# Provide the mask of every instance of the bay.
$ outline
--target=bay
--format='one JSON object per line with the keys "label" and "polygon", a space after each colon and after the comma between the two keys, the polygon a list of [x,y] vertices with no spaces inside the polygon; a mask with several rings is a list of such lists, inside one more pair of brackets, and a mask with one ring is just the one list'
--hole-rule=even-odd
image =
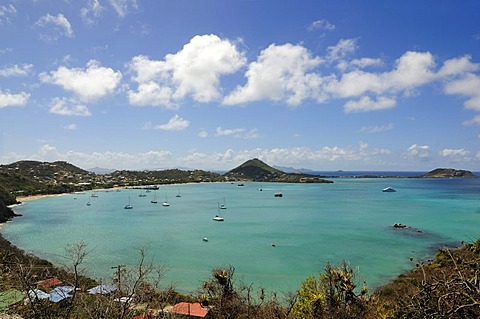
{"label": "bay", "polygon": [[[164,265],[169,269],[163,284],[173,283],[180,292],[192,292],[201,286],[201,282],[209,277],[212,268],[232,265],[236,268],[237,281],[279,292],[294,291],[307,276],[321,273],[327,261],[335,265],[346,259],[356,270],[359,278],[372,288],[382,285],[426,258],[430,258],[443,245],[459,245],[463,241],[472,242],[479,236],[480,204],[480,179],[364,178],[334,178],[334,184],[311,184],[245,183],[243,187],[235,183],[209,183],[160,186],[158,192],[151,191],[141,198],[139,189],[128,189],[101,191],[79,194],[72,194],[29,201],[15,208],[16,212],[25,215],[6,224],[2,229],[3,236],[22,249],[60,265],[65,263],[65,246],[82,241],[87,243],[89,252],[85,265],[89,276],[106,281],[114,277],[112,267],[122,264],[134,266],[139,259],[135,248],[149,246],[149,256],[155,263]],[[220,223],[211,219],[218,213],[226,219]],[[409,228],[397,229],[391,226],[396,223],[407,224]],[[393,193],[381,192],[388,185],[398,190]],[[134,209],[123,209],[130,199]],[[150,203],[156,193],[158,204]],[[227,209],[216,208],[225,201]],[[169,208],[161,205],[166,199],[170,204]],[[281,192],[284,197],[274,197],[275,192]]]}

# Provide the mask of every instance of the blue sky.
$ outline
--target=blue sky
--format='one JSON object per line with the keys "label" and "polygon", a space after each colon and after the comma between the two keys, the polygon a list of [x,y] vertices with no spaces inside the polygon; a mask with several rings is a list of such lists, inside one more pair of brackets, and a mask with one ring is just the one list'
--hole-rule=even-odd
{"label": "blue sky", "polygon": [[204,169],[230,169],[255,156],[273,165],[320,170],[430,170],[441,166],[480,171],[480,1],[424,1],[214,0],[1,0],[0,5],[0,164],[26,159],[46,161],[63,160],[84,168],[145,169],[180,167]]}

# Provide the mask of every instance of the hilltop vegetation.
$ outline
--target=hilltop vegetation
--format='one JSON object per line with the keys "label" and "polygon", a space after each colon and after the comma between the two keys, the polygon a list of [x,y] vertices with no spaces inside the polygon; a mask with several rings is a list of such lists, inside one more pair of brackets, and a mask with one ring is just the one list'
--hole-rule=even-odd
{"label": "hilltop vegetation", "polygon": [[423,175],[422,177],[429,178],[473,178],[477,177],[472,172],[465,170],[460,170],[449,168],[437,168]]}
{"label": "hilltop vegetation", "polygon": [[274,182],[297,183],[301,182],[304,183],[334,183],[331,181],[322,179],[317,176],[305,174],[286,173],[270,166],[260,160],[255,158],[246,162],[239,166],[229,171],[224,175],[230,180],[239,180],[263,182]]}

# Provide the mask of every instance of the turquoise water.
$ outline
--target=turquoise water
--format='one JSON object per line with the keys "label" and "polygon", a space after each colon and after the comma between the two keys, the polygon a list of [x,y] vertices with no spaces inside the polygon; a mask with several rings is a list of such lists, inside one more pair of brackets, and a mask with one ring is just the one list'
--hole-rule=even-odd
{"label": "turquoise water", "polygon": [[[232,265],[236,268],[237,281],[281,292],[296,290],[308,275],[321,273],[327,261],[337,264],[345,259],[358,270],[358,278],[366,281],[368,286],[376,287],[389,281],[401,272],[409,269],[420,260],[431,257],[436,249],[444,245],[458,245],[462,241],[474,241],[480,234],[480,179],[374,179],[337,178],[334,184],[309,184],[245,183],[244,187],[229,183],[193,184],[161,186],[156,193],[159,204],[152,204],[153,191],[146,197],[138,197],[140,190],[97,191],[98,197],[92,198],[91,193],[73,194],[29,201],[14,210],[24,215],[3,226],[2,234],[20,248],[60,264],[64,263],[65,246],[82,241],[87,243],[89,252],[85,267],[89,269],[88,275],[100,279],[108,280],[113,274],[111,267],[121,264],[134,265],[138,260],[137,247],[150,245],[149,258],[169,268],[163,284],[174,283],[179,291],[190,292],[201,286],[201,281],[209,277],[211,268]],[[216,222],[211,218],[218,213],[217,205],[225,200],[228,209],[219,211],[226,221]],[[393,229],[393,223],[401,223],[413,227],[406,229]],[[384,194],[381,189],[390,185],[398,191]],[[130,199],[134,208],[130,210],[123,209]],[[170,207],[160,205],[167,196]],[[276,192],[282,192],[284,196],[280,198],[272,196]],[[181,197],[174,196],[180,191]]]}

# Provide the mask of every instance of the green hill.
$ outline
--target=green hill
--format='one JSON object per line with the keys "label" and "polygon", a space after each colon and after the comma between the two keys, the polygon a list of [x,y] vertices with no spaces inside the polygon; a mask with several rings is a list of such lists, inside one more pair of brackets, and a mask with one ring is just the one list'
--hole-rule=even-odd
{"label": "green hill", "polygon": [[437,168],[422,176],[422,177],[431,178],[473,178],[477,177],[472,172],[465,170],[460,170],[449,168]]}
{"label": "green hill", "polygon": [[251,181],[264,182],[268,182],[307,183],[334,183],[331,181],[322,179],[313,175],[304,174],[286,173],[270,166],[256,158],[249,160],[223,175],[229,180]]}

